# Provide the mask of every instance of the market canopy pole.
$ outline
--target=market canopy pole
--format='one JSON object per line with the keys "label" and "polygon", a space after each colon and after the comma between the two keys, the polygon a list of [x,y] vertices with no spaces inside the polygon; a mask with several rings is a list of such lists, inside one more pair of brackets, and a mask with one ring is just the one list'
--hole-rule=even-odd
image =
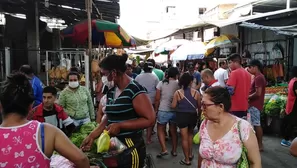
{"label": "market canopy pole", "polygon": [[87,13],[88,27],[88,49],[87,54],[88,60],[86,60],[89,64],[89,66],[84,68],[86,69],[84,70],[88,70],[89,73],[84,75],[86,75],[86,86],[89,87],[90,87],[91,91],[92,98],[94,92],[92,76],[90,72],[91,72],[90,67],[92,59],[92,27],[91,22],[92,4],[93,1],[91,0],[85,0],[86,9]]}

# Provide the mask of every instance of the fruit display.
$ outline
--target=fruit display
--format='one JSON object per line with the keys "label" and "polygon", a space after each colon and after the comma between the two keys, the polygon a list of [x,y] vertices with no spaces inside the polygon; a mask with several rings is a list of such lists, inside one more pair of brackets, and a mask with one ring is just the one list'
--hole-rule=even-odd
{"label": "fruit display", "polygon": [[51,67],[53,68],[49,70],[49,75],[50,79],[63,80],[61,79],[66,80],[67,80],[67,78],[69,71],[65,68],[67,67]]}
{"label": "fruit display", "polygon": [[275,86],[273,87],[266,87],[265,89],[265,93],[268,94],[277,94],[275,93],[281,94],[285,94],[286,96],[287,92],[287,87],[285,86]]}

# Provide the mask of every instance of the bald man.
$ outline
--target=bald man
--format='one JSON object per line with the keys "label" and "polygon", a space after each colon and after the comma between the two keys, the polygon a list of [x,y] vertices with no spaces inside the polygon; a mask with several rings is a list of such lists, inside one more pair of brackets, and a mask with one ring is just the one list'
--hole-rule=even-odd
{"label": "bald man", "polygon": [[206,89],[210,87],[219,86],[220,86],[220,82],[219,84],[218,80],[215,79],[213,71],[209,69],[204,69],[201,73],[202,85],[200,91],[202,95]]}

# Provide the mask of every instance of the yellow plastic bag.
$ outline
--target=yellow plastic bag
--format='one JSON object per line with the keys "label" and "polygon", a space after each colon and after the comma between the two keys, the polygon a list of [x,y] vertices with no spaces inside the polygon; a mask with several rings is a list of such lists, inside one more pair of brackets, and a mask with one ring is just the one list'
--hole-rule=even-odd
{"label": "yellow plastic bag", "polygon": [[200,136],[199,132],[197,133],[196,134],[193,138],[193,143],[195,144],[199,144],[200,142]]}
{"label": "yellow plastic bag", "polygon": [[108,133],[108,131],[104,130],[104,132],[102,133],[97,141],[97,153],[103,153],[108,151],[110,146],[110,137]]}

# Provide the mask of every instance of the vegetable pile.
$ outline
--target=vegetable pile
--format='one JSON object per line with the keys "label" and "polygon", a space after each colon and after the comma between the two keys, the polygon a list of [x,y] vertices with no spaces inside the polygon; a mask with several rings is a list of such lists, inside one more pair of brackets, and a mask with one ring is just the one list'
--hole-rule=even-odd
{"label": "vegetable pile", "polygon": [[[80,148],[81,145],[84,139],[96,128],[97,124],[96,122],[92,122],[85,124],[81,126],[78,132],[74,133],[71,135],[70,140],[71,140],[73,144],[79,148]],[[93,153],[97,153],[97,150],[96,143],[94,143],[91,148],[90,152]],[[96,139],[94,142],[95,142],[98,140]]]}
{"label": "vegetable pile", "polygon": [[273,95],[265,105],[264,110],[265,114],[267,114],[269,116],[280,116],[281,112],[283,112],[284,111],[287,99],[287,97],[282,95],[274,94],[276,95]]}

